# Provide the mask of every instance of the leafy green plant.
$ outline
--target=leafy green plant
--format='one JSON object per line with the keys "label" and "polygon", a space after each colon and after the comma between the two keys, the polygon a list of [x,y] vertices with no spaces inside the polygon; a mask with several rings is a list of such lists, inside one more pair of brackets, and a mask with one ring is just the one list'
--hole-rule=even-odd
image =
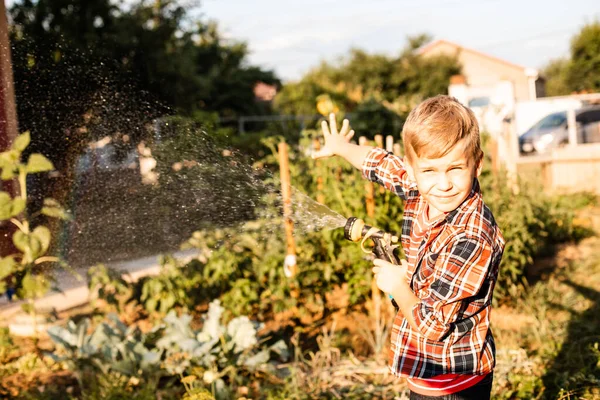
{"label": "leafy green plant", "polygon": [[269,362],[274,354],[284,362],[288,357],[287,347],[282,340],[266,347],[257,333],[261,326],[244,316],[235,318],[226,325],[222,324],[223,309],[217,300],[210,304],[202,329],[197,331],[189,327],[193,317],[187,314],[177,315],[173,310],[148,333],[141,332],[139,328],[123,324],[116,314],[108,314],[109,322],[103,322],[90,332],[90,319],[84,319],[77,323],[70,320],[65,328],[56,326],[48,329],[49,336],[56,345],[57,351],[48,354],[56,362],[64,363],[75,375],[83,392],[97,388],[100,377],[119,376],[156,383],[159,377],[181,375],[187,372],[202,373],[203,387],[211,390],[219,398],[227,398],[228,386],[242,384],[245,379],[258,373],[268,374],[275,372]]}
{"label": "leafy green plant", "polygon": [[505,301],[521,297],[527,284],[526,278],[528,269],[536,258],[550,254],[556,244],[571,241],[577,241],[591,232],[583,230],[574,223],[577,209],[596,201],[586,193],[570,195],[567,202],[563,196],[545,194],[540,185],[526,181],[520,181],[518,194],[514,192],[505,171],[501,171],[494,178],[488,169],[480,179],[485,201],[493,213],[506,241],[506,245],[501,264],[496,289],[496,298]]}
{"label": "leafy green plant", "polygon": [[71,319],[65,328],[56,326],[48,328],[48,334],[58,348],[58,352],[48,354],[57,362],[64,362],[75,373],[83,390],[84,375],[91,371],[96,371],[106,374],[110,372],[116,372],[126,376],[136,376],[140,374],[153,374],[160,370],[161,352],[147,347],[146,343],[147,335],[142,333],[137,327],[128,327],[119,320],[117,315],[112,313],[107,316],[111,324],[104,322],[99,325],[89,335],[90,320],[86,318],[76,324]]}
{"label": "leafy green plant", "polygon": [[160,273],[156,276],[150,277],[145,279],[142,284],[140,299],[146,310],[150,313],[157,311],[164,315],[176,306],[182,307],[187,310],[194,305],[193,298],[189,293],[200,284],[201,278],[195,266],[199,266],[198,262],[192,262],[185,266],[172,256],[165,255],[160,257]]}
{"label": "leafy green plant", "polygon": [[5,327],[0,327],[0,364],[5,364],[8,357],[15,348],[14,344],[9,332],[9,329]]}
{"label": "leafy green plant", "polygon": [[262,347],[258,335],[260,325],[251,321],[245,316],[234,318],[226,325],[222,325],[223,308],[218,300],[211,302],[201,330],[197,331],[190,328],[191,317],[184,314],[178,318],[172,310],[164,320],[165,325],[163,337],[157,341],[156,346],[165,352],[165,368],[172,374],[180,374],[193,367],[197,374],[202,372],[202,379],[211,389],[217,398],[228,398],[228,388],[244,383],[244,378],[259,372],[268,373],[274,373],[274,368],[268,363],[275,354],[279,360],[284,361],[288,360],[288,349],[282,339],[269,346]]}
{"label": "leafy green plant", "polygon": [[92,267],[88,271],[88,286],[90,294],[90,300],[93,305],[100,298],[109,305],[114,307],[119,313],[123,312],[127,303],[132,300],[134,290],[133,285],[125,280],[120,272],[102,264]]}
{"label": "leafy green plant", "polygon": [[[323,216],[308,209],[317,204],[310,198],[316,198],[318,176],[323,178],[323,193],[325,204],[345,217],[356,216],[363,218],[369,223],[397,233],[400,229],[403,204],[397,196],[387,193],[376,197],[377,208],[383,211],[374,218],[369,218],[364,210],[364,183],[358,171],[338,160],[329,160],[319,163],[304,155],[310,148],[314,131],[304,131],[305,135],[297,150],[290,151],[294,198],[297,250],[298,274],[292,279],[286,277],[283,270],[286,243],[283,234],[280,200],[276,193],[267,193],[262,203],[266,206],[257,213],[257,218],[232,228],[196,231],[183,247],[198,249],[205,264],[202,269],[202,279],[199,283],[205,293],[220,296],[223,306],[235,315],[251,314],[256,315],[261,319],[273,313],[297,307],[300,314],[318,318],[331,311],[326,307],[325,298],[336,286],[348,281],[351,305],[362,303],[370,291],[370,264],[359,246],[344,239],[342,229],[324,229],[315,231],[310,225]],[[273,152],[259,162],[263,165],[277,164],[276,137],[263,140],[266,147]],[[263,183],[276,188],[279,184],[277,178],[267,177]]]}
{"label": "leafy green plant", "polygon": [[[54,167],[46,157],[37,153],[31,154],[26,162],[21,161],[22,154],[30,143],[29,131],[17,137],[12,144],[10,149],[0,153],[0,159],[1,179],[5,181],[15,180],[18,182],[19,194],[13,198],[8,192],[0,192],[0,220],[9,220],[17,228],[12,237],[15,248],[20,252],[0,258],[0,292],[4,292],[7,286],[5,280],[10,279],[18,297],[27,300],[26,309],[30,312],[35,312],[33,305],[34,299],[41,297],[47,293],[51,286],[51,278],[41,272],[41,264],[59,264],[67,266],[56,257],[47,255],[51,241],[51,231],[44,225],[32,226],[26,209],[27,201],[27,188],[26,181],[29,174],[52,171]],[[44,199],[44,205],[40,212],[46,216],[63,219],[67,219],[68,215],[54,199]]]}

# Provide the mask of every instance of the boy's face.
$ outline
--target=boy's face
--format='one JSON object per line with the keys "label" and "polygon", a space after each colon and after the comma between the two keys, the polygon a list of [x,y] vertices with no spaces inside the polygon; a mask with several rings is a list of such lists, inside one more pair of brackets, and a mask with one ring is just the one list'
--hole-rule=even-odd
{"label": "boy's face", "polygon": [[467,198],[470,193],[474,178],[480,175],[482,167],[482,161],[477,164],[466,151],[466,141],[463,139],[454,146],[450,152],[440,158],[430,158],[414,156],[407,164],[407,171],[409,175],[417,184],[418,190],[430,207],[429,217],[434,218],[444,213],[448,213],[459,207],[462,202]]}

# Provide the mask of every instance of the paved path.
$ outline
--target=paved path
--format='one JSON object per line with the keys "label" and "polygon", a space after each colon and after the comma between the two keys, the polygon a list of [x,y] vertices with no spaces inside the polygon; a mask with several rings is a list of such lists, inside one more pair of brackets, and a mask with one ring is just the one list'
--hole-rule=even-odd
{"label": "paved path", "polygon": [[[64,270],[57,271],[56,281],[61,292],[51,292],[41,299],[37,299],[35,303],[37,307],[53,308],[58,312],[70,309],[85,304],[89,298],[89,293],[86,276],[87,272],[87,268],[81,268],[77,272],[81,275],[79,279],[72,274]],[[159,255],[155,255],[134,260],[111,263],[106,263],[106,265],[121,271],[129,276],[132,281],[136,281],[144,276],[157,275],[161,269],[158,260]],[[10,318],[21,310],[22,301],[17,301],[9,302],[6,296],[3,294],[0,298],[0,325],[6,324]],[[186,261],[191,259],[197,254],[197,250],[188,250],[174,253],[174,255],[177,259]]]}

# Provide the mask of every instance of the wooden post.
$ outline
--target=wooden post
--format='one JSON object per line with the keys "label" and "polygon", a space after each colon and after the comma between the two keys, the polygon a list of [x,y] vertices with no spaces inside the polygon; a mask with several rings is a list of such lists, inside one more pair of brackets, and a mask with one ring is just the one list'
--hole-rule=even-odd
{"label": "wooden post", "polygon": [[[371,286],[372,302],[373,306],[375,339],[381,337],[381,306],[382,302],[381,298],[381,294],[375,279],[372,279]],[[367,215],[372,219],[375,217],[375,204],[374,195],[375,191],[373,182],[367,182],[365,185],[365,194]],[[359,139],[359,145],[366,145],[367,141],[366,137],[361,136]]]}
{"label": "wooden post", "polygon": [[[316,198],[318,203],[324,204],[325,202],[323,191],[323,177],[319,175],[318,177],[317,175],[317,193]],[[319,151],[321,147],[320,142],[317,138],[313,138],[313,149],[315,152]],[[315,160],[315,166],[318,168],[320,164],[320,160]]]}
{"label": "wooden post", "polygon": [[296,264],[296,250],[295,241],[293,235],[292,205],[291,194],[291,182],[289,168],[289,160],[286,142],[282,142],[278,145],[278,149],[280,161],[280,169],[281,189],[283,204],[284,223],[287,247],[286,252],[286,256],[284,266],[284,270],[287,277],[291,278],[295,276],[297,267]]}
{"label": "wooden post", "polygon": [[490,148],[491,167],[491,171],[494,178],[497,178],[499,166],[498,165],[498,143],[496,139],[492,137],[490,137],[489,142],[490,140],[489,150]]}
{"label": "wooden post", "polygon": [[543,187],[546,192],[551,192],[553,185],[552,166],[552,162],[542,162],[540,166],[541,166],[541,173],[542,183]]}
{"label": "wooden post", "polygon": [[[367,216],[373,218],[375,215],[374,186],[373,182],[367,182],[365,185],[365,200]],[[367,145],[367,141],[366,137],[362,136],[359,139],[359,145]]]}
{"label": "wooden post", "polygon": [[[383,135],[377,134],[379,135],[375,135],[374,139],[375,139],[376,146],[380,148],[384,148],[383,143]],[[385,188],[382,186],[379,187],[379,192],[380,194],[384,194],[385,192]]]}

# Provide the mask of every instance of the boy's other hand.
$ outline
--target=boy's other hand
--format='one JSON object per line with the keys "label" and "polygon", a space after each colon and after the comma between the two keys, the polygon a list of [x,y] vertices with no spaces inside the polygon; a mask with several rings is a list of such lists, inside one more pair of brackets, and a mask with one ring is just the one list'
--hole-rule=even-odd
{"label": "boy's other hand", "polygon": [[349,143],[354,134],[354,130],[350,130],[349,121],[345,118],[338,133],[336,120],[334,112],[329,115],[329,124],[325,121],[321,123],[324,139],[324,145],[321,150],[313,154],[314,159],[329,157],[339,154],[339,150],[344,144]]}
{"label": "boy's other hand", "polygon": [[407,269],[408,265],[404,258],[399,266],[380,259],[375,259],[373,262],[375,266],[373,267],[372,271],[375,275],[376,282],[379,289],[386,293],[390,294],[397,293],[398,289],[401,288],[402,282],[406,280]]}

